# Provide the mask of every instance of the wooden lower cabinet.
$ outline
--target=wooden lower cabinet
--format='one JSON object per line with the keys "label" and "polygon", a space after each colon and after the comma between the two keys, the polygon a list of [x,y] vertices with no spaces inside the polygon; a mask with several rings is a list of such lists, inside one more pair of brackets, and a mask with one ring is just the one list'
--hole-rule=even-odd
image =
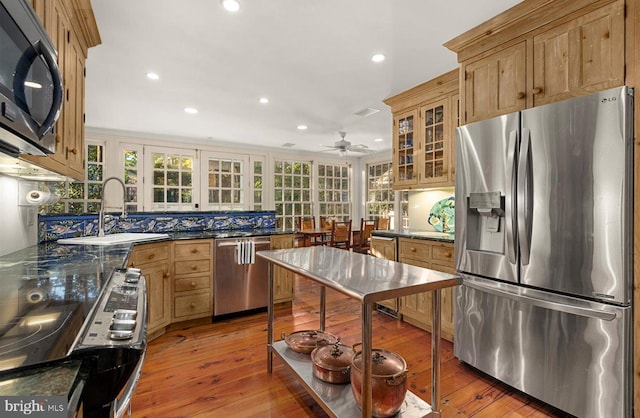
{"label": "wooden lower cabinet", "polygon": [[[396,242],[396,238],[372,236],[371,239],[371,255],[388,260],[395,261],[397,260]],[[378,304],[391,310],[394,312],[398,312],[398,298],[393,298],[378,303]]]}
{"label": "wooden lower cabinet", "polygon": [[173,290],[172,322],[176,322],[211,317],[213,313],[213,240],[208,239],[175,241],[173,245],[174,267]]}
{"label": "wooden lower cabinet", "polygon": [[[290,303],[293,301],[295,280],[295,276],[293,272],[278,266],[274,266],[274,304],[285,303]],[[295,243],[295,235],[291,234],[292,235],[271,235],[270,240],[270,247],[272,250],[281,249],[289,249],[294,247]]]}
{"label": "wooden lower cabinet", "polygon": [[[453,264],[453,255],[454,251],[453,244],[449,243],[417,239],[399,238],[398,247],[398,261],[404,263],[449,273],[455,273],[455,268]],[[403,320],[425,330],[432,332],[432,295],[430,291],[418,294],[399,298],[399,312]],[[441,334],[443,338],[453,342],[454,328],[454,288],[449,288],[441,292]]]}
{"label": "wooden lower cabinet", "polygon": [[171,300],[172,296],[170,279],[171,277],[171,252],[172,242],[157,243],[136,245],[133,249],[130,257],[128,266],[141,269],[143,275],[145,276],[147,288],[147,299],[148,309],[147,330],[150,340],[159,333],[163,333],[166,326],[170,324],[172,316],[171,313]]}

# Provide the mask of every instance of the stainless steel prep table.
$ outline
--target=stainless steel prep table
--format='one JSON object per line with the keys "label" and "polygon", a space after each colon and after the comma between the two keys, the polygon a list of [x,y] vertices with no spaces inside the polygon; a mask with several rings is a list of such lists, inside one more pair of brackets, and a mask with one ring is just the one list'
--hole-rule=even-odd
{"label": "stainless steel prep table", "polygon": [[433,291],[432,374],[432,405],[427,404],[409,391],[398,417],[440,416],[440,289],[460,284],[458,276],[325,246],[317,246],[282,250],[261,251],[256,254],[270,262],[269,268],[267,365],[268,373],[272,373],[272,362],[274,352],[293,371],[310,394],[329,415],[342,418],[359,416],[360,412],[348,385],[338,386],[323,382],[313,377],[310,359],[290,350],[283,341],[274,342],[273,277],[273,265],[280,266],[323,285],[320,297],[320,330],[325,329],[325,292],[328,287],[360,301],[362,322],[363,387],[361,417],[370,417],[372,409],[371,386],[372,312],[375,303],[391,298],[404,296],[427,291]]}

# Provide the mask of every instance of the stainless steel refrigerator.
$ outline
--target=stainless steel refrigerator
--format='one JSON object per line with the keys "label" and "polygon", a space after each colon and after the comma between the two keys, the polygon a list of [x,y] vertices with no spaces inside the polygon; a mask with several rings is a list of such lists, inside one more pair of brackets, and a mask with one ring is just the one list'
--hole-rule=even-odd
{"label": "stainless steel refrigerator", "polygon": [[459,127],[456,134],[456,208],[455,253],[457,269],[464,282],[456,292],[454,352],[460,360],[534,397],[578,417],[628,417],[632,415],[632,320],[633,146],[632,135],[633,89],[622,87],[535,108]]}

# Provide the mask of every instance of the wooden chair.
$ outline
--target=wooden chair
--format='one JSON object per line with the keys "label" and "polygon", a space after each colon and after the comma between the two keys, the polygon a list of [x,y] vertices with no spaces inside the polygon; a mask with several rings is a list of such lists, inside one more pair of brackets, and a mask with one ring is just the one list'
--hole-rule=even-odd
{"label": "wooden chair", "polygon": [[[299,216],[297,222],[297,230],[306,229],[315,229],[315,218],[312,216]],[[297,233],[296,238],[298,247],[304,246],[308,246],[312,244],[314,240],[309,241],[304,235],[298,234]]]}
{"label": "wooden chair", "polygon": [[371,237],[371,233],[377,226],[377,220],[366,220],[363,218],[361,218],[360,227],[360,236],[358,242],[353,244],[353,251],[365,254],[369,254],[370,248]]}
{"label": "wooden chair", "polygon": [[346,221],[333,221],[332,225],[331,234],[329,245],[333,247],[339,248],[343,248],[349,251],[351,243],[352,220]]}
{"label": "wooden chair", "polygon": [[377,225],[376,229],[381,230],[389,230],[390,224],[390,219],[388,218],[378,218],[377,221]]}

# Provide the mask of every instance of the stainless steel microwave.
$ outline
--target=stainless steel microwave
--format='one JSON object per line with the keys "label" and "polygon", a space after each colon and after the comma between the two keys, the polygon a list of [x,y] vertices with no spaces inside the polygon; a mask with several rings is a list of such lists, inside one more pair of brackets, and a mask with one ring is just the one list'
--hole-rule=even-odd
{"label": "stainless steel microwave", "polygon": [[63,86],[55,49],[42,24],[37,17],[28,0],[0,0],[0,152],[14,156],[24,153],[35,155],[45,155],[55,152],[55,125],[61,110],[63,98]]}

